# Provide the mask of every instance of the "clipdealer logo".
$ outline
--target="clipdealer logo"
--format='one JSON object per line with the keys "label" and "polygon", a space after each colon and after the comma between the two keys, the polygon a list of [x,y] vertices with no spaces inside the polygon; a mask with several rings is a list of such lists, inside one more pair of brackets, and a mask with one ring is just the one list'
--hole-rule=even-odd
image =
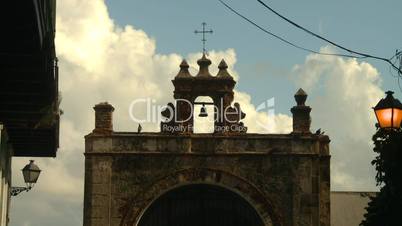
{"label": "clipdealer logo", "polygon": [[268,132],[270,132],[274,130],[275,128],[276,127],[274,117],[275,119],[275,98],[273,97],[267,100],[266,100],[257,106],[256,109],[257,112],[264,112],[268,115],[268,119],[273,119],[270,121],[264,122],[257,120],[256,122],[258,126],[259,126]]}
{"label": "clipdealer logo", "polygon": [[[184,99],[176,99],[175,104],[161,105],[156,104],[156,100],[149,98],[140,98],[132,101],[130,104],[128,111],[130,117],[134,122],[139,123],[154,123],[174,121],[180,123],[184,123],[191,119],[194,115],[194,104],[188,100]],[[240,115],[238,111],[239,109],[228,106],[224,109],[218,109],[218,106],[213,105],[214,110],[213,112],[214,116],[212,120],[215,121],[219,119],[224,119],[229,122],[237,122],[241,120]],[[275,115],[275,98],[271,98],[266,100],[257,106],[256,109],[257,112],[264,112],[268,115],[268,119],[272,118],[273,119]],[[267,131],[273,131],[275,127],[275,120],[263,121],[257,119],[256,124],[260,127]],[[179,118],[177,113],[174,108],[174,106],[180,106],[187,105],[187,108],[191,111],[187,118]],[[135,109],[145,109],[145,115],[143,114],[141,115],[135,114]],[[172,131],[179,130],[191,130],[194,128],[172,128]],[[169,111],[169,117],[165,117],[160,113],[164,111]],[[231,130],[234,128],[215,128],[215,130]],[[217,112],[223,112],[223,115],[217,116]],[[230,107],[233,111],[227,111]],[[237,115],[240,118],[232,117]],[[211,120],[210,118],[207,120]]]}

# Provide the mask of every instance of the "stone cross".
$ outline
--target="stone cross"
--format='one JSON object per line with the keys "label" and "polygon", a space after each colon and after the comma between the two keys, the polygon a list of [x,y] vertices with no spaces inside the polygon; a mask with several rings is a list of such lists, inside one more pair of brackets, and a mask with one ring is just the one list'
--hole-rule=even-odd
{"label": "stone cross", "polygon": [[206,51],[205,44],[206,41],[205,34],[210,33],[212,34],[213,33],[212,29],[208,30],[205,30],[205,28],[207,24],[204,22],[203,21],[202,26],[203,27],[202,31],[195,30],[194,33],[197,34],[202,34],[202,40],[201,40],[203,43],[203,52],[205,55]]}

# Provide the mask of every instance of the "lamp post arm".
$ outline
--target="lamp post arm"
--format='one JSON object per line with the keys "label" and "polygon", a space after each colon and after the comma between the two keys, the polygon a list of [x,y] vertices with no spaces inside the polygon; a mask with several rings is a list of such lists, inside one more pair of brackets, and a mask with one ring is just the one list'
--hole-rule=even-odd
{"label": "lamp post arm", "polygon": [[10,194],[12,196],[16,196],[22,192],[25,191],[29,192],[28,191],[32,188],[30,187],[11,187]]}

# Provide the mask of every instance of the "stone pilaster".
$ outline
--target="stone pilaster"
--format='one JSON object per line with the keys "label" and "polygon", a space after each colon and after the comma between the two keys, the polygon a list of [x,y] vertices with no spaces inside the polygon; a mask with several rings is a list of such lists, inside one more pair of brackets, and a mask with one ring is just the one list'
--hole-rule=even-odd
{"label": "stone pilaster", "polygon": [[113,132],[113,120],[112,116],[113,116],[114,107],[110,104],[106,102],[103,102],[98,104],[93,108],[95,111],[95,128],[92,133],[109,133]]}
{"label": "stone pilaster", "polygon": [[301,134],[306,133],[310,133],[311,117],[310,118],[311,107],[305,105],[305,102],[307,98],[307,95],[303,89],[299,89],[295,95],[294,96],[297,103],[297,106],[291,107],[291,111],[293,115],[293,133],[299,133]]}

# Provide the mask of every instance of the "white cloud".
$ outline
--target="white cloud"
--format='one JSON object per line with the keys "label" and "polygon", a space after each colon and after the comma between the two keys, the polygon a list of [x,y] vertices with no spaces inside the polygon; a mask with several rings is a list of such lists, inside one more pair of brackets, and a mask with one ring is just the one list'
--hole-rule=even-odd
{"label": "white cloud", "polygon": [[[69,226],[82,225],[82,216],[84,157],[84,135],[90,133],[94,127],[94,113],[92,107],[99,102],[108,101],[115,106],[114,122],[116,130],[136,131],[137,124],[130,120],[128,112],[130,102],[136,98],[146,97],[157,100],[157,104],[166,104],[173,100],[173,86],[171,81],[178,71],[182,56],[175,54],[164,55],[156,53],[156,42],[143,31],[132,26],[118,27],[109,16],[105,3],[101,0],[67,0],[58,2],[57,15],[57,36],[56,43],[58,56],[60,60],[60,87],[63,96],[62,107],[65,113],[62,117],[60,140],[61,146],[56,159],[41,159],[37,161],[43,172],[36,187],[31,191],[12,199],[11,226],[24,225],[52,225]],[[295,81],[298,87],[302,87],[314,97],[307,100],[313,108],[313,126],[318,125],[332,137],[333,187],[338,188],[369,188],[374,184],[368,177],[373,177],[373,171],[367,166],[372,158],[369,142],[373,131],[374,119],[369,109],[382,95],[378,73],[370,64],[333,57],[310,55],[303,64],[295,66],[294,71],[297,76]],[[291,117],[284,114],[268,115],[269,108],[258,109],[251,104],[251,95],[235,90],[235,99],[247,115],[244,121],[250,132],[288,133],[291,129]],[[227,63],[229,71],[237,81],[242,79],[233,68],[236,63],[236,56],[234,48],[223,51],[210,51],[209,56],[213,64],[210,68],[212,74],[217,74],[217,66],[223,57]],[[27,158],[13,160],[13,171],[14,185],[22,184],[22,177],[19,170],[27,163]],[[186,57],[191,67],[190,71],[195,74],[198,68],[195,61],[200,58],[200,53],[193,53]],[[143,131],[157,131],[159,127],[158,123],[148,123],[143,125]],[[135,108],[137,115],[145,115],[145,108]]]}
{"label": "white cloud", "polygon": [[268,99],[264,107],[260,109],[256,109],[256,107],[251,104],[251,96],[247,93],[236,91],[235,94],[235,102],[239,102],[241,107],[242,111],[246,113],[246,116],[244,120],[244,124],[248,127],[248,132],[253,133],[290,133],[292,129],[292,119],[290,116],[283,114],[276,114],[271,110],[274,110],[274,104],[270,106]]}
{"label": "white cloud", "polygon": [[[13,198],[10,226],[23,225],[54,225],[67,226],[82,225],[83,180],[84,166],[84,135],[90,133],[94,127],[94,113],[92,107],[99,102],[108,101],[115,106],[114,120],[115,130],[123,130],[136,131],[137,124],[130,120],[128,112],[129,106],[132,100],[145,97],[157,100],[157,104],[166,104],[173,100],[173,86],[171,81],[178,71],[182,56],[173,53],[166,55],[156,53],[156,42],[143,31],[132,26],[118,27],[109,16],[104,1],[100,0],[81,1],[77,0],[65,0],[57,3],[57,17],[56,46],[59,59],[60,75],[60,88],[63,98],[61,107],[64,112],[61,123],[60,141],[60,148],[56,159],[38,159],[37,163],[43,171],[35,188],[29,192]],[[256,113],[249,94],[236,92],[237,98],[244,110],[248,113],[246,124],[252,131],[262,131],[255,122],[259,120],[286,121],[285,127],[289,127],[289,117],[281,115],[274,119],[268,118],[264,112]],[[223,51],[210,51],[209,56],[213,63],[210,68],[212,74],[217,74],[217,66],[223,57],[227,63],[229,71],[237,81],[240,77],[233,68],[236,62],[236,56],[234,48]],[[14,185],[23,184],[22,177],[19,170],[28,162],[28,158],[16,158],[13,162],[13,171]],[[192,65],[191,70],[194,74],[197,69],[196,61],[200,56],[200,52],[187,55],[188,62]],[[143,125],[143,131],[157,131],[159,127],[158,123],[147,123]],[[140,115],[145,115],[145,108],[135,108],[135,112]]]}
{"label": "white cloud", "polygon": [[[370,163],[373,158],[374,154],[372,150],[371,137],[374,132],[375,117],[371,109],[385,93],[380,89],[381,81],[378,71],[373,66],[368,63],[364,62],[359,63],[356,59],[344,59],[344,58],[312,54],[306,57],[305,63],[294,67],[295,80],[296,84],[306,90],[310,94],[314,94],[307,101],[313,108],[312,112],[313,128],[321,127],[329,135],[332,140],[331,145],[332,163],[332,188],[336,190],[371,190],[375,189],[374,175],[374,170]],[[326,47],[321,50],[323,52],[333,52],[332,48]]]}

